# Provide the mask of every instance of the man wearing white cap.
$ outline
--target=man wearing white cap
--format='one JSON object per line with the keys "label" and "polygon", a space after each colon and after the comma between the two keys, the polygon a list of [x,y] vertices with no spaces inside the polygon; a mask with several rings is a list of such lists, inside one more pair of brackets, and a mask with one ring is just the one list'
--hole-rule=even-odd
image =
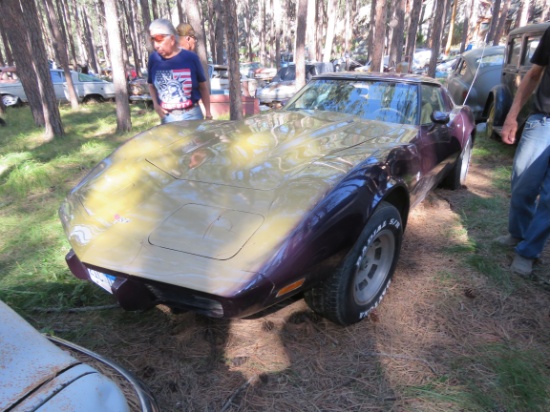
{"label": "man wearing white cap", "polygon": [[212,119],[210,108],[210,94],[202,66],[199,58],[195,53],[179,48],[176,30],[170,21],[166,19],[157,19],[150,24],[149,30],[155,51],[150,55],[148,65],[148,83],[155,110],[161,119],[161,123],[165,123],[182,120],[204,119],[198,101],[202,100],[205,111],[205,119]]}

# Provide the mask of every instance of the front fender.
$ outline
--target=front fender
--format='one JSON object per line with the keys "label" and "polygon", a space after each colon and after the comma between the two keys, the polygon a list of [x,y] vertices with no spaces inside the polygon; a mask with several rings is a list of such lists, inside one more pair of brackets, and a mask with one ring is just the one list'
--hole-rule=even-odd
{"label": "front fender", "polygon": [[502,126],[504,122],[512,103],[513,98],[509,90],[503,85],[499,84],[491,89],[485,110],[485,117],[489,116],[489,111],[492,103],[494,106],[495,113],[493,123],[494,126]]}

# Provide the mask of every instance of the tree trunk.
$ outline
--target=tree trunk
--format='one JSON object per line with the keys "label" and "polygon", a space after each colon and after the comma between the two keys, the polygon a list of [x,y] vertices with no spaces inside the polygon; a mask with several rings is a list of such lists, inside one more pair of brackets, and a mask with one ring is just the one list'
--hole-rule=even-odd
{"label": "tree trunk", "polygon": [[328,7],[327,11],[328,17],[328,22],[324,48],[323,55],[323,61],[330,61],[331,56],[332,52],[333,41],[335,32],[336,20],[338,9],[338,0],[328,0]]}
{"label": "tree trunk", "polygon": [[113,80],[116,96],[117,130],[118,133],[130,131],[132,126],[131,120],[128,96],[128,92],[126,84],[125,67],[122,55],[121,35],[118,22],[118,13],[116,5],[116,0],[105,0],[105,5],[107,28],[108,39],[111,57]]}
{"label": "tree trunk", "polygon": [[75,110],[79,108],[77,94],[75,90],[70,71],[68,55],[67,54],[67,46],[59,27],[60,26],[54,7],[52,0],[45,0],[44,2],[48,23],[54,42],[56,59],[59,61],[63,69],[68,90],[69,98],[72,109]]}
{"label": "tree trunk", "polygon": [[392,41],[390,50],[389,57],[390,62],[394,62],[394,67],[396,67],[397,63],[401,62],[403,57],[404,31],[405,18],[406,4],[406,0],[399,0],[395,2],[394,19],[395,24],[393,30]]}
{"label": "tree trunk", "polygon": [[493,42],[497,28],[499,19],[498,18],[500,12],[500,8],[501,0],[495,0],[493,4],[492,15],[490,27],[489,31],[485,39],[485,43],[488,44],[492,42]]}
{"label": "tree trunk", "polygon": [[[131,0],[128,0],[128,4],[125,3],[125,1],[118,3],[122,6],[123,10],[129,37],[130,41],[130,45],[132,52],[135,70],[138,74],[141,70],[138,48],[138,38],[133,24],[134,20],[129,16],[132,16],[131,9]],[[131,59],[128,59],[128,64]]]}
{"label": "tree trunk", "polygon": [[8,66],[14,65],[14,61],[6,33],[6,31],[2,22],[3,19],[0,19],[0,35],[4,46],[5,54],[6,61]]}
{"label": "tree trunk", "polygon": [[96,0],[96,11],[99,22],[100,20],[101,27],[99,30],[100,34],[101,42],[103,50],[103,56],[105,63],[110,62],[110,57],[108,48],[107,41],[105,34],[106,23],[105,12],[105,6],[103,0]]}
{"label": "tree trunk", "polygon": [[80,11],[77,5],[76,0],[72,0],[72,4],[74,13],[73,17],[76,25],[77,42],[79,50],[79,56],[77,60],[79,61],[79,65],[83,67],[88,67],[88,54],[85,46],[82,40],[84,37],[82,28],[81,15]]}
{"label": "tree trunk", "polygon": [[[259,30],[259,45],[260,49],[259,52],[260,56],[260,61],[262,65],[267,65],[266,55],[265,34],[266,30],[265,25],[265,4],[266,0],[258,0],[258,4]],[[277,60],[277,66],[279,63]]]}
{"label": "tree trunk", "polygon": [[298,90],[306,84],[305,71],[305,45],[306,33],[307,11],[308,0],[299,0],[297,6],[297,15],[296,38],[296,44],[295,48],[296,52],[295,58],[296,72],[296,89]]}
{"label": "tree trunk", "polygon": [[520,2],[521,8],[519,14],[519,18],[517,21],[516,28],[525,26],[528,22],[529,18],[529,11],[530,1],[528,0],[521,0]]}
{"label": "tree trunk", "polygon": [[198,0],[188,0],[186,9],[187,13],[188,20],[191,25],[195,31],[197,39],[196,51],[201,61],[207,80],[208,84],[210,84],[208,77],[208,63],[206,45],[206,38],[205,33],[203,28],[202,19],[200,13],[200,5]]}
{"label": "tree trunk", "polygon": [[68,2],[57,2],[58,15],[60,16],[61,28],[64,37],[67,44],[69,45],[70,49],[69,61],[72,61],[73,69],[77,71],[77,57],[76,50],[73,33],[70,15],[70,10]]}
{"label": "tree trunk", "polygon": [[414,53],[415,51],[417,34],[418,30],[418,25],[420,17],[420,13],[422,8],[422,0],[413,0],[410,16],[409,26],[407,32],[407,41],[406,45],[405,58],[409,63],[409,72],[411,72]]}
{"label": "tree trunk", "polygon": [[235,0],[223,0],[225,20],[225,26],[227,29],[227,46],[228,50],[229,78],[230,113],[230,120],[238,120],[242,119],[242,106],[239,61],[238,38],[238,23]]}
{"label": "tree trunk", "polygon": [[81,9],[83,20],[84,30],[86,38],[86,42],[88,49],[88,55],[92,66],[95,71],[98,75],[101,73],[101,67],[98,62],[96,55],[96,49],[91,31],[91,27],[90,20],[88,14],[84,8]]}
{"label": "tree trunk", "polygon": [[505,0],[503,6],[501,10],[500,16],[493,41],[493,45],[496,46],[500,43],[501,38],[503,37],[504,31],[505,26],[508,14],[509,7],[511,3],[511,0]]}
{"label": "tree trunk", "polygon": [[151,0],[152,9],[153,15],[153,20],[155,20],[159,18],[159,14],[157,0]]}
{"label": "tree trunk", "polygon": [[280,64],[281,54],[281,45],[282,29],[281,22],[282,18],[281,7],[281,0],[274,0],[274,8],[275,30],[276,35],[275,40],[275,62],[277,68]]}
{"label": "tree trunk", "polygon": [[0,5],[0,13],[4,16],[11,48],[18,51],[15,55],[15,61],[18,68],[18,73],[29,102],[36,125],[45,126],[44,137],[48,141],[57,136],[62,136],[64,132],[52,82],[38,17],[38,11],[33,0],[25,0],[24,5],[18,0],[4,0]]}
{"label": "tree trunk", "polygon": [[449,27],[449,31],[446,45],[445,50],[445,55],[449,55],[453,42],[453,37],[454,25],[456,18],[457,11],[458,5],[458,0],[453,0],[453,3],[451,15]]}
{"label": "tree trunk", "polygon": [[154,50],[152,43],[149,38],[149,27],[151,23],[151,14],[149,6],[148,0],[140,0],[141,12],[143,24],[143,28],[142,35],[145,40],[146,49],[149,56]]}
{"label": "tree trunk", "polygon": [[225,19],[224,15],[225,9],[224,11],[225,6],[222,4],[222,0],[215,0],[216,24],[215,28],[216,40],[216,60],[213,62],[219,64],[224,64],[224,44],[225,30],[224,25]]}
{"label": "tree trunk", "polygon": [[474,0],[467,0],[466,4],[465,5],[465,12],[464,10],[465,15],[462,33],[462,39],[460,49],[460,54],[461,54],[465,51],[467,40],[468,42],[468,36],[470,29],[469,30],[470,22],[471,10],[472,10],[474,2]]}
{"label": "tree trunk", "polygon": [[385,39],[386,35],[385,31],[386,25],[386,12],[387,14],[386,0],[377,0],[376,5],[376,12],[374,18],[374,32],[373,53],[371,61],[371,65],[372,71],[379,72],[383,71],[383,58]]}
{"label": "tree trunk", "polygon": [[434,11],[433,26],[432,46],[431,48],[432,52],[428,68],[428,76],[435,77],[437,61],[440,52],[440,48],[442,36],[443,26],[443,17],[445,14],[445,1],[436,1],[436,7]]}

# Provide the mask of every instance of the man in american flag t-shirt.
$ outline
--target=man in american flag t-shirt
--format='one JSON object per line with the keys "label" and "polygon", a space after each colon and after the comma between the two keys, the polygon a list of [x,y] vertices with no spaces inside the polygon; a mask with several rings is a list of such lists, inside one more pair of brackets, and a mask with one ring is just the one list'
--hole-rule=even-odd
{"label": "man in american flag t-shirt", "polygon": [[197,101],[202,100],[206,119],[211,119],[210,106],[210,96],[206,79],[200,60],[195,53],[179,48],[175,28],[167,19],[156,19],[150,26],[151,39],[155,48],[149,59],[148,66],[148,80],[149,88],[155,110],[159,115],[162,123],[182,120],[203,119],[203,115]]}

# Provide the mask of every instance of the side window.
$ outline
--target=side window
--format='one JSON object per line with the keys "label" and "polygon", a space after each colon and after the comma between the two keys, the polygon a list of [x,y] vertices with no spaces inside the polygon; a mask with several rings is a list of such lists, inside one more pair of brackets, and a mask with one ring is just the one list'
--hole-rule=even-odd
{"label": "side window", "polygon": [[517,67],[520,60],[521,44],[521,37],[517,37],[510,39],[508,46],[508,53],[506,65],[511,65]]}
{"label": "side window", "polygon": [[523,67],[524,66],[530,67],[532,65],[530,61],[530,60],[534,53],[540,41],[540,35],[536,35],[538,36],[533,36],[527,37],[526,42],[526,52],[521,63]]}
{"label": "side window", "polygon": [[460,76],[464,76],[466,74],[468,66],[467,65],[465,60],[462,60],[461,65],[459,69],[459,74]]}
{"label": "side window", "polygon": [[445,111],[445,105],[443,101],[440,88],[436,86],[422,84],[421,89],[422,96],[421,117],[421,124],[428,124],[432,122],[430,116],[435,111]]}
{"label": "side window", "polygon": [[61,72],[59,71],[50,71],[52,82],[55,84],[63,83],[64,79]]}

